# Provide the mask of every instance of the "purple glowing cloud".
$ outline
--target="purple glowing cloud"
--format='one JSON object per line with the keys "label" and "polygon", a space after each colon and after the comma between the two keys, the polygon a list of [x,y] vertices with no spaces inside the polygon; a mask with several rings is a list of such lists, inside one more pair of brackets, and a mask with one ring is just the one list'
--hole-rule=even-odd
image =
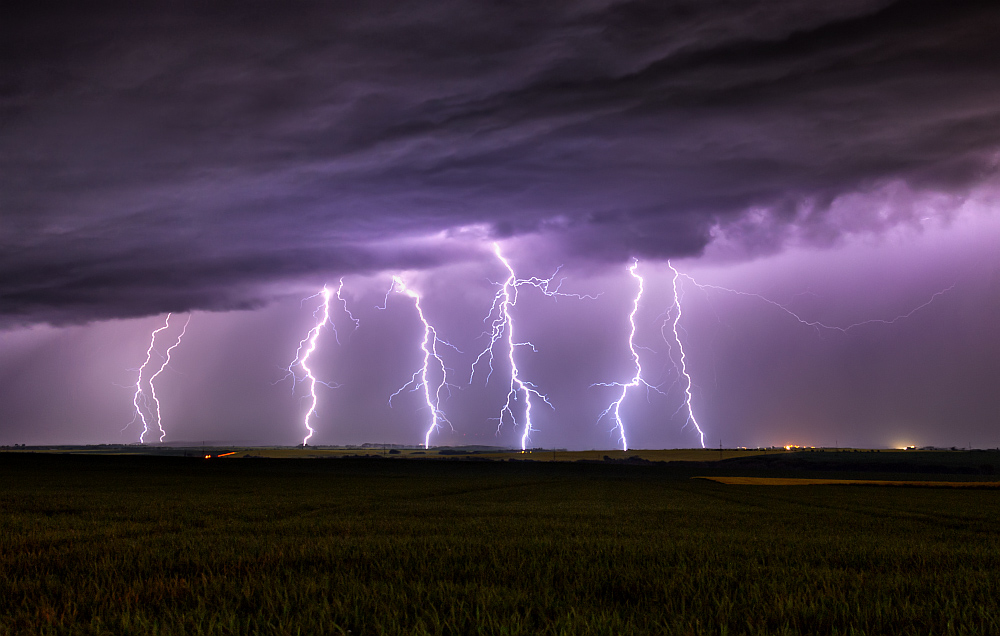
{"label": "purple glowing cloud", "polygon": [[[79,439],[132,416],[135,377],[117,377],[148,348],[150,332],[170,313],[203,311],[156,387],[171,412],[171,436],[271,439],[298,405],[296,396],[260,391],[303,337],[298,299],[345,275],[362,326],[341,342],[336,361],[317,350],[307,363],[323,377],[344,378],[335,413],[321,415],[331,441],[367,441],[413,434],[412,413],[376,409],[420,361],[399,355],[422,336],[411,315],[366,312],[388,273],[405,271],[435,325],[464,351],[482,351],[481,316],[493,298],[497,240],[525,280],[562,264],[575,289],[600,298],[583,309],[527,293],[518,305],[517,338],[546,344],[518,363],[560,409],[537,427],[483,431],[507,387],[477,385],[452,396],[440,443],[470,442],[551,445],[607,446],[606,429],[581,431],[608,403],[590,383],[633,377],[634,363],[619,327],[635,296],[622,267],[640,258],[646,283],[643,302],[657,314],[672,303],[669,261],[706,287],[685,297],[683,320],[673,324],[688,353],[690,383],[683,383],[667,353],[643,352],[643,374],[667,394],[629,401],[629,446],[693,444],[671,415],[684,399],[695,401],[708,441],[767,442],[802,430],[819,439],[827,429],[876,443],[875,430],[934,432],[961,425],[986,441],[998,399],[986,378],[995,378],[1000,187],[999,8],[979,0],[853,0],[825,5],[799,0],[739,3],[609,0],[521,5],[375,2],[334,9],[323,3],[251,7],[239,17],[202,4],[141,5],[61,3],[0,9],[0,435],[78,439],[68,422],[84,418]],[[769,298],[810,324],[860,326],[818,335],[750,297],[704,293],[720,287]],[[641,312],[633,313],[637,338],[658,339],[660,328]],[[61,400],[33,399],[50,378],[62,378]],[[954,283],[955,287],[904,320],[888,323]]]}

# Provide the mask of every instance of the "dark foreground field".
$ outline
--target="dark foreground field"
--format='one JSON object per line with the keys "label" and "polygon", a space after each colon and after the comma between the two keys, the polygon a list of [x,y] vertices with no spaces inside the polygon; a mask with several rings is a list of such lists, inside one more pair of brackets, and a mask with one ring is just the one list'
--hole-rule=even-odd
{"label": "dark foreground field", "polygon": [[[729,486],[689,477],[728,469],[701,466],[390,460],[201,460],[165,457],[103,457],[2,453],[0,465],[0,633],[5,634],[819,634],[1000,634],[1000,491],[858,486]],[[781,467],[759,465],[755,474],[776,474]],[[783,474],[805,470],[788,463]]]}

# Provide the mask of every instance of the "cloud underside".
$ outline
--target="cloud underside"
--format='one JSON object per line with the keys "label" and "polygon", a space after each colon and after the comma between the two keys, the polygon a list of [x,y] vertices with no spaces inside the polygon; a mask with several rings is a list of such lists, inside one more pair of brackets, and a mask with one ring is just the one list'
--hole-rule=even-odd
{"label": "cloud underside", "polygon": [[747,255],[782,249],[789,238],[825,245],[854,230],[877,232],[917,216],[923,194],[959,202],[970,190],[995,185],[1000,154],[1000,12],[992,2],[741,2],[632,2],[468,3],[373,3],[333,9],[324,4],[213,8],[196,5],[153,11],[115,4],[10,13],[0,23],[0,312],[6,321],[75,321],[182,310],[248,307],[266,301],[268,285],[315,275],[430,266],[471,257],[461,238],[472,227],[493,238],[541,235],[569,256],[608,262],[698,254],[718,235]]}

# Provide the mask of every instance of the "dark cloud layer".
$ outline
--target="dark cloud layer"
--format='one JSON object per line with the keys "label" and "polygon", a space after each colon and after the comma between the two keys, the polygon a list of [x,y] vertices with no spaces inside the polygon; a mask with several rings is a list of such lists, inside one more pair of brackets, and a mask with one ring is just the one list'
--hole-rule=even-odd
{"label": "dark cloud layer", "polygon": [[[246,307],[266,301],[268,286],[282,281],[400,267],[422,267],[471,257],[460,237],[432,244],[418,238],[480,224],[495,236],[549,235],[554,249],[601,261],[698,254],[719,227],[747,253],[779,249],[792,227],[805,240],[829,244],[844,230],[830,205],[840,197],[899,185],[908,192],[963,193],[996,180],[1000,147],[1000,11],[995,2],[954,1],[742,2],[454,2],[172,4],[158,9],[106,3],[5,5],[0,26],[0,323],[85,320],[183,310]],[[907,220],[906,202],[883,225]]]}

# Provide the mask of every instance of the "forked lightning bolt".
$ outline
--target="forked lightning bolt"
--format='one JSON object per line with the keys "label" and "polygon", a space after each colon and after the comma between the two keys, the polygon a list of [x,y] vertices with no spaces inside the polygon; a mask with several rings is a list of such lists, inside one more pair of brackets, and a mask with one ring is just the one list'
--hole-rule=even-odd
{"label": "forked lightning bolt", "polygon": [[[149,386],[149,398],[143,387],[143,375],[146,369],[150,365],[155,347],[156,338],[159,333],[169,328],[172,314],[168,312],[163,326],[156,329],[151,333],[146,359],[139,368],[133,402],[136,412],[133,423],[137,417],[143,424],[143,429],[139,439],[140,443],[144,443],[144,436],[149,433],[150,423],[143,409],[151,409],[150,419],[154,421],[160,433],[159,441],[162,442],[165,436],[165,432],[162,426],[161,418],[160,403],[155,393],[155,386],[153,380],[162,373],[169,363],[172,350],[180,344],[190,320],[189,315],[182,331],[174,344],[167,349],[160,367],[146,382]],[[155,406],[155,408],[149,406],[150,398]]]}
{"label": "forked lightning bolt", "polygon": [[671,269],[675,272],[675,281],[678,276],[684,278],[702,290],[717,290],[737,295],[756,298],[779,309],[793,318],[801,324],[812,327],[818,331],[823,330],[835,331],[846,333],[851,330],[869,324],[879,324],[890,325],[910,317],[917,312],[933,303],[938,297],[950,291],[955,287],[954,283],[948,287],[934,293],[928,300],[909,311],[890,319],[870,319],[843,326],[830,325],[820,321],[811,321],[803,318],[784,305],[759,294],[741,291],[720,286],[700,283],[687,274],[679,273],[671,265]]}
{"label": "forked lightning bolt", "polygon": [[[424,328],[424,333],[421,348],[423,355],[423,362],[421,367],[413,373],[410,380],[389,397],[390,407],[393,398],[408,388],[412,391],[423,389],[424,400],[430,412],[430,421],[425,434],[424,447],[428,449],[431,435],[439,430],[441,423],[451,424],[441,408],[442,392],[450,388],[447,375],[448,370],[438,350],[439,343],[459,351],[455,346],[439,337],[437,331],[427,320],[420,303],[421,297],[417,292],[409,288],[400,277],[394,276],[389,292],[396,291],[413,299],[418,317]],[[429,376],[432,359],[441,380],[433,387]]]}
{"label": "forked lightning bolt", "polygon": [[938,297],[954,288],[954,284],[933,294],[928,300],[904,314],[900,314],[891,319],[872,319],[861,321],[844,326],[829,325],[824,322],[804,319],[786,306],[759,294],[741,291],[715,285],[700,283],[690,276],[680,272],[668,260],[667,265],[673,273],[673,307],[677,309],[672,319],[669,315],[661,326],[661,332],[666,341],[665,327],[670,323],[673,338],[679,349],[679,364],[674,363],[680,375],[685,381],[684,393],[685,397],[682,407],[686,406],[688,415],[685,425],[692,424],[699,434],[702,447],[705,447],[704,434],[695,416],[692,404],[692,379],[687,369],[686,356],[678,325],[682,315],[682,297],[679,287],[680,278],[684,278],[702,290],[714,290],[726,292],[741,296],[753,297],[777,308],[792,317],[801,324],[814,328],[818,332],[822,330],[838,331],[845,334],[852,329],[870,324],[881,324],[890,325],[900,320],[905,319],[934,302]]}
{"label": "forked lightning bolt", "polygon": [[521,438],[521,450],[526,450],[528,440],[532,430],[531,413],[531,396],[534,395],[551,407],[547,397],[539,392],[534,384],[522,379],[515,357],[515,348],[527,346],[536,351],[534,345],[529,342],[517,342],[514,337],[513,322],[510,311],[517,301],[518,287],[518,280],[514,271],[508,260],[504,257],[498,243],[493,243],[494,253],[508,271],[508,276],[496,294],[486,321],[496,314],[491,324],[490,341],[486,348],[478,355],[472,366],[471,383],[478,365],[483,357],[487,357],[489,369],[486,380],[487,384],[494,370],[493,364],[494,346],[502,339],[506,339],[507,358],[511,368],[509,389],[498,419],[498,433],[504,422],[506,416],[516,428],[517,420],[512,408],[512,402],[517,401],[519,393],[523,393],[525,402],[524,417],[524,428]]}
{"label": "forked lightning bolt", "polygon": [[[695,416],[692,404],[692,379],[687,369],[685,349],[677,327],[682,314],[682,307],[678,284],[680,274],[668,259],[667,265],[674,274],[672,281],[673,289],[673,298],[676,311],[672,321],[672,332],[679,350],[679,363],[678,371],[685,381],[684,393],[685,395],[684,404],[687,408],[687,418],[685,426],[689,423],[693,425],[698,434],[702,448],[705,447],[704,434]],[[669,320],[669,316],[661,328],[661,332]]]}
{"label": "forked lightning bolt", "polygon": [[[342,276],[339,281],[339,285],[335,294],[337,299],[340,301],[343,306],[343,311],[354,324],[354,330],[358,329],[360,322],[350,311],[347,305],[346,299],[342,298],[342,293],[344,285],[344,280]],[[339,337],[339,333],[331,321],[331,326],[333,327],[336,341],[340,345]]]}
{"label": "forked lightning bolt", "polygon": [[504,256],[498,243],[493,242],[493,249],[496,256],[507,270],[508,276],[495,295],[491,308],[484,321],[490,325],[488,333],[490,340],[487,346],[477,357],[472,365],[470,385],[481,361],[485,358],[488,364],[487,384],[493,372],[494,348],[503,339],[506,343],[507,359],[511,369],[509,389],[498,419],[498,433],[507,419],[516,427],[517,418],[513,410],[513,404],[522,393],[524,397],[524,426],[521,438],[521,450],[525,451],[533,428],[531,418],[532,403],[530,398],[534,396],[552,408],[547,396],[538,391],[534,384],[522,378],[516,362],[515,352],[518,347],[529,347],[536,352],[534,345],[526,341],[522,342],[515,340],[511,310],[516,305],[519,286],[530,285],[550,297],[596,298],[595,296],[564,293],[560,291],[562,281],[554,282],[559,269],[548,279],[537,278],[518,279],[512,266]]}
{"label": "forked lightning bolt", "polygon": [[310,407],[304,417],[303,422],[307,432],[301,445],[305,446],[315,432],[310,423],[316,412],[318,401],[318,396],[316,392],[316,384],[322,384],[331,388],[338,388],[338,384],[323,382],[316,378],[308,364],[309,357],[315,352],[320,332],[324,326],[329,326],[333,330],[336,342],[340,343],[337,329],[330,317],[330,299],[335,296],[343,305],[344,312],[353,323],[356,330],[359,325],[359,320],[349,311],[346,301],[342,296],[344,281],[342,277],[335,293],[326,286],[318,293],[303,300],[308,300],[317,296],[322,297],[322,303],[314,312],[314,317],[318,316],[316,324],[310,329],[305,338],[300,341],[295,357],[286,369],[285,378],[292,377],[292,389],[294,393],[295,385],[300,379],[294,368],[298,367],[302,370],[303,380],[309,384]]}
{"label": "forked lightning bolt", "polygon": [[161,406],[155,390],[155,379],[168,367],[170,360],[172,351],[179,346],[189,324],[191,318],[189,314],[180,333],[177,338],[176,342],[166,350],[163,362],[160,368],[149,379],[150,394],[155,405],[155,418],[160,434],[159,441],[162,443],[166,435],[165,430],[162,425],[161,414]]}
{"label": "forked lightning bolt", "polygon": [[315,432],[310,422],[317,409],[318,399],[316,388],[317,384],[333,385],[320,382],[315,376],[308,364],[310,356],[315,352],[320,332],[324,326],[331,325],[329,307],[332,293],[325,285],[320,293],[316,294],[322,298],[322,304],[314,313],[314,317],[319,314],[317,321],[304,338],[300,341],[295,358],[287,367],[287,377],[291,376],[293,384],[293,390],[298,377],[295,371],[295,367],[301,368],[304,377],[302,381],[307,382],[309,387],[310,406],[304,417],[303,421],[307,432],[303,439],[302,446],[306,445]]}
{"label": "forked lightning bolt", "polygon": [[613,401],[598,417],[598,423],[611,413],[624,452],[628,447],[624,423],[620,412],[621,406],[627,395],[629,388],[641,386],[658,391],[658,387],[648,384],[642,376],[642,367],[635,343],[636,324],[635,319],[644,290],[644,279],[637,273],[638,261],[636,258],[633,263],[628,269],[630,275],[637,280],[637,292],[634,298],[632,310],[629,316],[630,331],[628,338],[629,349],[635,366],[635,374],[629,382],[597,383],[593,386],[621,387],[621,393],[617,400]]}
{"label": "forked lightning bolt", "polygon": [[146,394],[143,390],[143,374],[146,368],[150,363],[154,349],[156,335],[160,332],[169,328],[169,323],[170,315],[168,312],[164,326],[157,328],[151,333],[150,342],[147,352],[147,356],[139,369],[133,401],[137,416],[141,421],[143,425],[143,429],[139,439],[140,443],[144,443],[144,437],[148,430],[148,423],[141,402],[147,402]]}

